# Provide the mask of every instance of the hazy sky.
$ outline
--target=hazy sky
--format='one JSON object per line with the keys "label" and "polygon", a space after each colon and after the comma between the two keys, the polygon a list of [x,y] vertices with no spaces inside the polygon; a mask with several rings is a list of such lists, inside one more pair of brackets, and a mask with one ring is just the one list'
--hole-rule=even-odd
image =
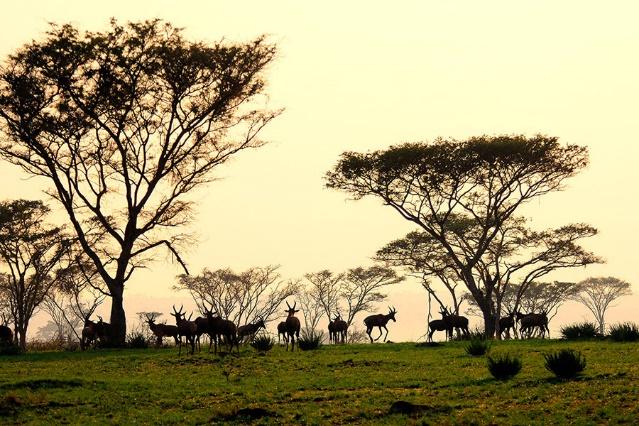
{"label": "hazy sky", "polygon": [[[2,5],[0,51],[2,57],[46,31],[48,22],[72,23],[84,29],[103,29],[111,16],[121,21],[161,18],[184,28],[191,39],[246,41],[265,33],[279,48],[279,56],[268,72],[270,104],[287,110],[262,133],[271,143],[264,148],[241,154],[217,172],[222,179],[198,192],[198,229],[201,243],[184,255],[193,272],[229,266],[238,270],[254,265],[281,264],[284,277],[291,278],[326,268],[337,271],[369,263],[376,249],[412,229],[399,216],[376,200],[347,201],[344,194],[324,188],[323,176],[344,150],[367,151],[406,141],[431,140],[439,136],[461,138],[482,134],[537,133],[559,136],[563,142],[589,146],[592,164],[561,193],[550,195],[526,207],[525,213],[538,228],[582,221],[596,226],[601,233],[585,245],[608,260],[606,264],[558,273],[550,278],[576,280],[590,276],[613,275],[636,284],[639,280],[635,239],[639,236],[637,220],[639,76],[639,6],[638,2],[537,1],[528,3],[507,1],[322,2],[315,6],[310,2],[128,0],[103,2],[69,1],[20,1]],[[126,289],[125,302],[129,318],[138,310],[168,311],[173,300],[189,302],[185,295],[177,295],[171,289],[179,269],[161,254],[149,270],[138,272]],[[398,310],[398,322],[391,325],[390,339],[415,339],[424,333],[425,294],[416,282],[408,282],[390,291],[390,301]],[[43,180],[30,179],[12,166],[0,162],[0,199],[42,196]],[[638,320],[635,308],[639,296],[627,297],[610,311],[609,320]],[[584,308],[571,304],[564,306],[553,326],[589,317]]]}

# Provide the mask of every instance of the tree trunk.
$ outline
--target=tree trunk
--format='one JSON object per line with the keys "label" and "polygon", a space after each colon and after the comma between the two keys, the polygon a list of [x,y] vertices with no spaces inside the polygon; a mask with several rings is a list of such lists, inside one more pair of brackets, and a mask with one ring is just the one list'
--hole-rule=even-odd
{"label": "tree trunk", "polygon": [[116,285],[110,290],[112,303],[110,316],[111,330],[112,334],[110,337],[110,344],[114,346],[124,346],[126,337],[126,317],[123,305],[123,285]]}
{"label": "tree trunk", "polygon": [[26,351],[26,335],[28,326],[28,322],[23,324],[19,324],[16,328],[17,334],[17,342],[20,347],[23,351]]}

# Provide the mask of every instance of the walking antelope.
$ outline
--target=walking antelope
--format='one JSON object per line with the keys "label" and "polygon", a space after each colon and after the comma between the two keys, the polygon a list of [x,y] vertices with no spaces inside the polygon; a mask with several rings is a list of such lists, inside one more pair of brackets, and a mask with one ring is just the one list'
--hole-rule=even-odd
{"label": "walking antelope", "polygon": [[506,316],[499,319],[499,338],[501,338],[504,333],[506,338],[510,339],[510,330],[513,329],[515,324],[514,317],[515,314],[511,312]]}
{"label": "walking antelope", "polygon": [[251,340],[260,328],[266,328],[264,322],[261,317],[257,322],[248,324],[238,327],[237,332],[238,336],[238,340],[241,341],[245,338],[249,341]]}
{"label": "walking antelope", "polygon": [[294,351],[295,343],[295,337],[299,339],[300,329],[301,327],[299,319],[294,314],[300,311],[295,309],[296,305],[296,302],[294,302],[294,306],[292,308],[287,301],[286,303],[289,309],[285,311],[288,315],[285,321],[286,333],[287,336],[286,341],[286,349],[288,352],[289,337],[292,343],[292,351]]}
{"label": "walking antelope", "polygon": [[371,335],[372,330],[375,326],[379,328],[380,334],[375,340],[376,341],[383,335],[382,328],[387,331],[384,340],[385,342],[388,334],[388,330],[386,327],[386,325],[391,318],[395,323],[396,321],[395,316],[397,312],[394,308],[389,308],[389,314],[377,314],[368,316],[364,319],[364,323],[367,329],[366,332],[372,344],[374,340]]}
{"label": "walking antelope", "polygon": [[178,330],[177,326],[175,326],[164,324],[155,324],[155,318],[147,314],[146,319],[150,329],[157,339],[157,346],[161,346],[163,341],[163,337],[171,337],[175,340],[175,344],[178,345]]}
{"label": "walking antelope", "polygon": [[288,342],[288,337],[286,333],[286,321],[283,321],[279,323],[277,327],[278,335],[278,345],[280,342],[280,336],[284,336],[283,337],[286,342]]}
{"label": "walking antelope", "polygon": [[440,312],[442,316],[442,320],[446,323],[447,328],[447,332],[450,338],[452,338],[453,330],[454,329],[459,333],[460,329],[464,336],[468,337],[470,333],[469,332],[468,325],[469,321],[466,317],[454,314],[450,314],[447,308],[444,306]]}
{"label": "walking antelope", "polygon": [[428,341],[432,341],[432,337],[435,332],[438,331],[444,331],[446,332],[446,336],[448,339],[448,330],[446,322],[442,319],[436,319],[438,320],[433,320],[429,322],[429,330]]}
{"label": "walking antelope", "polygon": [[[195,346],[195,341],[197,333],[197,326],[194,321],[187,320],[186,321],[185,312],[182,312],[183,304],[180,309],[181,310],[177,311],[174,304],[173,306],[173,313],[170,314],[176,319],[176,324],[178,331],[178,337],[179,355],[181,354],[182,340],[183,335],[186,339],[186,345],[191,344],[191,354],[195,353],[194,352]],[[187,354],[188,352],[188,346],[187,348]]]}
{"label": "walking antelope", "polygon": [[549,335],[548,320],[546,312],[539,314],[535,313],[525,314],[518,312],[516,314],[517,319],[520,323],[520,335],[522,336],[526,335],[526,336],[530,337],[534,328],[538,328],[541,334],[541,338],[544,338],[547,331]]}

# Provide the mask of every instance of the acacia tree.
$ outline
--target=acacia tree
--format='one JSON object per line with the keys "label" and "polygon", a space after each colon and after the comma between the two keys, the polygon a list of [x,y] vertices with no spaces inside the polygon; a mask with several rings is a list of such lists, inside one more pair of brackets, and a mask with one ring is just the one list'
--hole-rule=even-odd
{"label": "acacia tree", "polygon": [[57,281],[55,270],[60,267],[62,258],[70,246],[70,241],[63,233],[62,228],[48,225],[45,220],[50,210],[42,201],[17,200],[0,203],[0,256],[8,271],[0,275],[0,291],[8,302],[10,315],[14,325],[14,334],[19,345],[24,349],[26,348],[26,336],[30,320]]}
{"label": "acacia tree", "polygon": [[[497,327],[500,309],[497,294],[503,294],[505,279],[516,274],[538,278],[559,267],[592,263],[597,258],[582,250],[565,262],[554,255],[579,247],[574,241],[596,233],[594,229],[586,225],[572,225],[545,232],[535,233],[525,228],[515,214],[518,208],[531,200],[562,188],[565,180],[573,176],[587,165],[587,148],[574,145],[561,146],[557,138],[538,135],[531,138],[507,135],[474,137],[464,141],[438,139],[432,143],[409,143],[370,153],[343,152],[338,164],[326,175],[328,187],[343,190],[358,199],[368,195],[376,196],[428,235],[458,280],[464,284],[482,312],[486,334],[493,336]],[[516,264],[506,272],[500,268],[505,263],[495,259],[514,259]],[[532,247],[533,255],[527,255],[527,247]],[[553,246],[549,253],[545,246]],[[527,267],[533,271],[524,272]]]}
{"label": "acacia tree", "polygon": [[[275,56],[275,48],[261,37],[244,44],[191,42],[184,39],[182,31],[158,20],[120,25],[112,20],[110,29],[104,32],[81,32],[70,25],[52,26],[44,40],[30,42],[8,57],[0,73],[0,131],[4,137],[0,147],[1,156],[30,174],[45,177],[51,186],[48,192],[65,210],[81,245],[107,287],[111,298],[111,321],[115,344],[123,344],[126,332],[126,319],[123,304],[124,286],[136,269],[148,264],[157,248],[165,247],[189,273],[178,251],[190,238],[182,227],[191,221],[193,203],[186,197],[192,190],[213,179],[212,171],[242,150],[263,145],[257,134],[277,113],[256,104],[264,92],[263,71]],[[101,238],[91,239],[89,233],[101,234]]]}
{"label": "acacia tree", "polygon": [[295,281],[283,281],[278,271],[279,267],[271,265],[264,267],[254,267],[238,274],[227,268],[213,271],[205,269],[200,275],[194,276],[183,274],[178,277],[178,283],[173,289],[189,291],[201,313],[210,307],[222,317],[231,320],[239,325],[254,321],[259,318],[263,319],[265,323],[270,321],[283,301],[298,292],[299,284]]}
{"label": "acacia tree", "polygon": [[605,314],[614,301],[621,297],[632,294],[630,283],[614,277],[591,277],[579,283],[579,292],[575,295],[574,300],[578,301],[589,309],[595,317],[599,328],[599,333],[605,334]]}
{"label": "acacia tree", "polygon": [[343,274],[336,274],[328,270],[323,270],[318,272],[305,274],[304,278],[308,283],[306,289],[308,296],[314,300],[316,305],[320,306],[327,318],[331,321],[333,315],[337,314],[338,308],[342,281],[344,277]]}

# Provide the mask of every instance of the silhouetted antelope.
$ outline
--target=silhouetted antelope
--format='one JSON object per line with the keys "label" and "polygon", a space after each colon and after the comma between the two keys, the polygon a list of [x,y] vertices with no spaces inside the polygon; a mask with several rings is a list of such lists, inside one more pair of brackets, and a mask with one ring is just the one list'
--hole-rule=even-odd
{"label": "silhouetted antelope", "polygon": [[541,334],[541,338],[544,338],[547,331],[549,335],[548,320],[546,312],[539,314],[535,313],[525,314],[518,312],[516,314],[517,319],[520,323],[520,335],[530,337],[533,330],[537,327]]}
{"label": "silhouetted antelope", "polygon": [[213,329],[210,321],[207,314],[208,310],[205,308],[203,308],[203,313],[204,317],[197,317],[194,321],[197,327],[196,344],[199,350],[201,349],[200,342],[201,336],[206,333],[209,337],[209,347],[208,351],[210,352],[213,343],[216,337],[215,332]]}
{"label": "silhouetted antelope", "polygon": [[261,317],[258,322],[248,324],[238,327],[237,332],[238,336],[238,340],[241,341],[246,337],[250,341],[260,328],[265,328],[265,323]]}
{"label": "silhouetted antelope", "polygon": [[93,344],[98,337],[97,330],[97,323],[90,320],[90,317],[93,313],[96,307],[93,307],[84,317],[84,325],[81,334],[80,346],[81,350],[84,350]]}
{"label": "silhouetted antelope", "polygon": [[13,334],[12,330],[8,327],[8,320],[3,314],[2,316],[2,323],[0,326],[0,343],[7,344],[11,344],[13,341]]}
{"label": "silhouetted antelope", "polygon": [[108,343],[113,335],[112,331],[113,329],[110,323],[104,322],[101,316],[98,316],[99,321],[96,323],[95,330],[97,337],[102,345],[104,345]]}
{"label": "silhouetted antelope", "polygon": [[288,337],[286,333],[286,321],[283,321],[279,323],[277,327],[278,335],[278,345],[280,342],[280,336],[284,336],[283,337],[286,342],[288,342]]}
{"label": "silhouetted antelope", "polygon": [[440,312],[442,316],[442,320],[446,323],[447,328],[447,332],[450,338],[452,339],[453,329],[457,330],[458,334],[460,329],[465,337],[467,337],[470,335],[468,327],[469,322],[466,317],[454,314],[450,314],[447,308],[444,306]]}
{"label": "silhouetted antelope", "polygon": [[396,321],[395,314],[398,312],[394,309],[389,307],[389,314],[377,314],[369,316],[364,319],[364,323],[367,329],[366,332],[372,344],[374,340],[371,335],[372,330],[375,326],[379,328],[380,334],[375,340],[376,341],[383,335],[382,328],[387,331],[383,341],[386,341],[387,336],[388,332],[386,325],[391,318],[395,323]]}
{"label": "silhouetted antelope", "polygon": [[156,324],[155,319],[147,314],[146,319],[150,329],[157,339],[157,346],[161,346],[163,341],[163,337],[171,337],[175,340],[175,344],[178,345],[178,330],[177,326],[175,326],[164,324]]}
{"label": "silhouetted antelope", "polygon": [[337,343],[341,341],[342,345],[346,341],[348,325],[347,322],[341,319],[341,315],[338,313],[336,317],[333,322],[334,332],[334,342]]}
{"label": "silhouetted antelope", "polygon": [[514,327],[515,323],[514,318],[514,313],[509,313],[507,316],[500,318],[499,323],[499,337],[502,338],[502,334],[506,333],[505,334],[505,337],[509,339],[510,339],[510,330]]}
{"label": "silhouetted antelope", "polygon": [[233,346],[236,346],[238,354],[239,352],[239,342],[237,336],[237,327],[232,321],[223,319],[211,310],[205,310],[205,313],[208,319],[211,332],[213,336],[215,347],[214,352],[217,353],[218,346],[221,342],[223,337],[227,345],[229,345],[229,353],[232,352]]}
{"label": "silhouetted antelope", "polygon": [[[170,314],[175,317],[177,329],[178,329],[178,337],[179,355],[181,354],[182,338],[184,336],[186,340],[186,345],[191,344],[191,354],[195,353],[194,352],[195,346],[195,341],[197,333],[197,325],[193,321],[186,320],[185,316],[185,312],[182,312],[183,304],[178,312],[173,304],[173,313]],[[188,354],[188,347],[187,352]]]}
{"label": "silhouetted antelope", "polygon": [[286,341],[286,349],[288,352],[289,337],[292,344],[292,351],[294,351],[295,343],[295,337],[299,339],[300,329],[301,327],[299,319],[294,314],[300,311],[295,309],[296,305],[296,302],[294,302],[294,306],[291,308],[287,301],[286,303],[289,309],[285,311],[288,315],[285,321],[286,333],[287,336]]}
{"label": "silhouetted antelope", "polygon": [[432,337],[435,331],[445,331],[446,333],[446,337],[448,340],[448,330],[446,322],[442,319],[436,319],[438,320],[433,320],[429,322],[429,330],[428,341],[432,341]]}

